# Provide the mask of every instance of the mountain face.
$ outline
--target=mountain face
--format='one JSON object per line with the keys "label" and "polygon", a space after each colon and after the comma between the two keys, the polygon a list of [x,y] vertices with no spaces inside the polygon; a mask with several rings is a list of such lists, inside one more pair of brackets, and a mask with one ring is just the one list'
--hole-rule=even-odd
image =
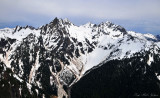
{"label": "mountain face", "polygon": [[[135,52],[134,57],[128,58],[124,58],[120,60],[114,59],[116,60],[111,60],[103,64],[102,66],[92,70],[92,71],[83,77],[72,87],[71,92],[71,96],[74,98],[120,98],[147,97],[159,97],[160,95],[160,80],[159,82],[160,76],[159,78],[160,72],[160,65],[159,67],[160,61],[160,55],[158,54],[151,53],[150,51],[146,51],[145,53],[136,53]],[[151,54],[154,58],[154,62],[150,65],[149,66],[147,62]]]}
{"label": "mountain face", "polygon": [[[160,72],[158,64],[159,64],[160,43],[158,37],[154,36],[150,34],[143,34],[130,31],[126,31],[123,27],[114,24],[110,22],[106,22],[98,24],[93,24],[89,23],[80,26],[76,26],[66,19],[59,19],[55,18],[53,21],[48,24],[42,26],[38,28],[35,28],[31,26],[22,27],[18,26],[16,28],[10,29],[11,28],[0,29],[0,84],[1,88],[0,93],[4,93],[0,97],[11,97],[16,98],[27,97],[37,97],[56,98],[54,97],[63,98],[68,98],[71,94],[74,98],[93,98],[90,95],[104,97],[104,93],[108,95],[113,92],[113,94],[119,94],[116,96],[120,96],[121,92],[116,92],[116,87],[120,91],[122,91],[122,95],[123,97],[128,88],[131,92],[130,96],[135,95],[152,94],[152,92],[140,92],[142,91],[133,92],[139,89],[139,87],[145,89],[145,85],[152,84],[157,89],[153,90],[148,86],[149,91],[153,91],[154,95],[159,95],[158,91],[160,91],[159,86],[159,76]],[[104,90],[103,94],[100,92],[96,95],[91,93],[95,93],[94,88],[98,87],[103,87],[98,91]],[[93,86],[93,92],[86,92],[79,91],[85,89],[90,91]],[[133,79],[135,84],[127,84]],[[82,96],[82,97],[80,95],[85,93],[87,97]],[[112,90],[111,87],[113,84],[114,88]],[[106,92],[106,88],[111,88],[108,90]],[[127,78],[123,77],[125,74]],[[120,89],[125,88],[124,91]],[[87,83],[90,86],[86,86]],[[136,86],[133,89],[132,86]],[[98,81],[100,84],[97,85]],[[97,95],[101,94],[101,96]]]}

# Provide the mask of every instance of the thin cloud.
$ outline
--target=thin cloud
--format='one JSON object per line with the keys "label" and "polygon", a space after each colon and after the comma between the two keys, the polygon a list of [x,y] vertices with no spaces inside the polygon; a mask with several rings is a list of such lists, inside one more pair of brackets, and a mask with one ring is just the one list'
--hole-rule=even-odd
{"label": "thin cloud", "polygon": [[74,16],[83,16],[87,17],[104,18],[110,18],[129,19],[134,19],[145,17],[149,17],[147,18],[154,17],[160,17],[160,11],[157,10],[160,9],[160,2],[156,0],[136,0],[132,1],[126,0],[101,0],[103,1],[95,0],[90,0],[86,1],[80,0],[69,0],[65,1],[59,0],[58,1],[52,0],[9,0],[2,0],[0,4],[1,8],[0,12],[3,14],[2,16],[11,14],[11,16],[17,14],[17,16],[21,15],[24,17],[23,13],[34,14],[44,15],[49,16],[63,16],[67,15]]}
{"label": "thin cloud", "polygon": [[[159,12],[160,6],[160,0],[110,0],[100,0],[102,1],[96,0],[68,0],[66,1],[62,0],[1,0],[0,3],[0,14],[1,12],[0,19],[0,23],[5,22],[18,22],[16,21],[32,22],[33,20],[34,24],[36,19],[38,24],[38,19],[42,19],[42,17],[82,17],[94,19],[102,19],[115,20],[113,19],[120,20],[130,20],[134,21],[149,20],[160,20],[160,10]],[[41,18],[36,18],[39,17]]]}

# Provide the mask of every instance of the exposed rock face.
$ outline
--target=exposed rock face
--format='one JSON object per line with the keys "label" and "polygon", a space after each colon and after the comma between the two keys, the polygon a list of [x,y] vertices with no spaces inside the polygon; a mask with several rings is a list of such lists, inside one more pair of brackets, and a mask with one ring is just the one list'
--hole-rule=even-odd
{"label": "exposed rock face", "polygon": [[[134,54],[138,52],[140,53],[144,53],[147,51],[151,51],[152,47],[155,53],[149,56],[148,63],[146,64],[151,65],[154,60],[154,54],[160,54],[159,53],[159,49],[160,43],[157,38],[152,35],[142,34],[127,31],[122,27],[109,22],[102,23],[98,25],[89,23],[81,26],[76,26],[70,22],[66,19],[64,20],[55,18],[53,21],[37,29],[33,27],[29,26],[23,27],[18,26],[13,29],[6,28],[0,30],[0,64],[3,68],[1,75],[5,77],[2,73],[6,72],[6,70],[10,70],[11,76],[14,80],[16,80],[15,84],[19,84],[16,90],[17,95],[13,95],[11,91],[12,87],[8,91],[9,96],[26,97],[30,96],[39,97],[52,97],[59,96],[57,98],[70,97],[70,90],[74,84],[78,81],[87,73],[88,73],[97,66],[100,66],[111,60],[116,59],[121,60],[127,58],[134,57]],[[23,89],[29,93],[21,93]]]}

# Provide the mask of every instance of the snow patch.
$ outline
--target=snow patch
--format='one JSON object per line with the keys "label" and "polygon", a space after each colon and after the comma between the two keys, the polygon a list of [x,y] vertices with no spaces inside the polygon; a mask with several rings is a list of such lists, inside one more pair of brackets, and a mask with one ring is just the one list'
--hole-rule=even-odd
{"label": "snow patch", "polygon": [[12,76],[14,77],[21,82],[22,82],[24,81],[15,74]]}
{"label": "snow patch", "polygon": [[152,62],[154,62],[153,55],[149,54],[149,58],[147,62],[148,65],[151,65]]}
{"label": "snow patch", "polygon": [[28,89],[31,94],[33,92],[31,91],[32,85],[26,82],[27,86]]}

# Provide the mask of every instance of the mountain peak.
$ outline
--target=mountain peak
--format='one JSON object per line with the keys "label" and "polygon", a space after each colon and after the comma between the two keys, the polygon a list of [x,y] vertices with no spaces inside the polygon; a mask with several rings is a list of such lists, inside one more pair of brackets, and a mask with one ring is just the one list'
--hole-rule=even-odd
{"label": "mountain peak", "polygon": [[49,25],[52,27],[57,26],[55,25],[60,26],[69,25],[67,26],[72,25],[73,25],[67,18],[63,19],[62,18],[58,18],[56,17],[55,19],[48,24]]}
{"label": "mountain peak", "polygon": [[[37,29],[30,26],[24,26],[26,27],[17,26],[14,30],[16,31],[12,34],[12,29],[5,29],[0,30],[0,63],[4,65],[9,66],[9,68],[12,68],[13,72],[19,80],[22,79],[28,84],[29,84],[28,88],[33,94],[34,90],[38,91],[38,97],[43,95],[42,91],[46,92],[44,95],[48,95],[48,91],[54,92],[57,88],[58,95],[63,95],[58,92],[62,90],[65,94],[64,87],[70,87],[78,81],[87,73],[91,71],[95,66],[100,67],[102,63],[105,63],[111,60],[117,59],[121,60],[125,58],[133,57],[135,53],[140,52],[150,51],[152,45],[159,42],[154,42],[149,39],[155,37],[147,33],[146,35],[133,32],[129,32],[119,25],[116,25],[108,21],[107,22],[103,22],[97,25],[89,22],[84,25],[80,26],[75,26],[67,19],[60,19],[56,17],[53,21]],[[152,64],[152,60],[153,56],[149,56],[150,60],[147,60]],[[144,60],[146,62],[148,61]]]}
{"label": "mountain peak", "polygon": [[71,23],[68,18],[64,18],[63,20],[62,18],[63,22],[66,22]]}
{"label": "mountain peak", "polygon": [[87,23],[81,26],[88,27],[92,27],[96,24],[94,24],[90,22]]}
{"label": "mountain peak", "polygon": [[59,24],[59,19],[56,17],[54,20],[49,23],[49,24],[56,25],[58,22]]}

